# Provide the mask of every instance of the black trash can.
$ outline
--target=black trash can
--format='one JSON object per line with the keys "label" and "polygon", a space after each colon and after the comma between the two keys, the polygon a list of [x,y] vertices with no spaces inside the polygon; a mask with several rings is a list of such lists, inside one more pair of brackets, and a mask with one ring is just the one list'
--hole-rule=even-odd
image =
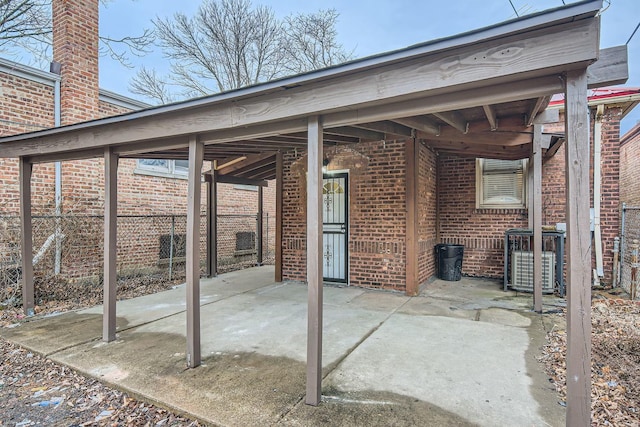
{"label": "black trash can", "polygon": [[463,255],[464,249],[464,245],[444,244],[439,244],[435,246],[437,269],[438,273],[437,278],[448,281],[461,281]]}

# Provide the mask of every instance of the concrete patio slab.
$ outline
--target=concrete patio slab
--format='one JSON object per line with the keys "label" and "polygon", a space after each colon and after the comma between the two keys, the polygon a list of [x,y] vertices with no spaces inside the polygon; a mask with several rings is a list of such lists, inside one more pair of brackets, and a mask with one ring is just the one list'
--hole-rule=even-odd
{"label": "concrete patio slab", "polygon": [[564,424],[564,409],[557,404],[557,398],[535,357],[544,339],[544,318],[529,312],[531,297],[502,292],[494,283],[465,279],[460,282],[431,282],[419,297],[410,298],[398,293],[330,286],[324,287],[323,398],[319,408],[304,405],[306,347],[307,287],[301,283],[272,283],[273,268],[260,267],[201,281],[202,367],[186,369],[184,289],[177,289],[118,303],[118,332],[116,342],[101,343],[101,307],[30,321],[11,329],[0,330],[2,336],[112,385],[172,409],[186,413],[213,425],[238,426],[263,425],[334,425],[338,426],[363,425],[512,425],[543,426]]}

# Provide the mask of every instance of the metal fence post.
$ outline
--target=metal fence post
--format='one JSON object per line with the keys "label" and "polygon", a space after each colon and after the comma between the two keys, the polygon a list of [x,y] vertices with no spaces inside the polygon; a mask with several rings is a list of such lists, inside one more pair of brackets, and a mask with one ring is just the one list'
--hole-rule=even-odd
{"label": "metal fence post", "polygon": [[169,258],[169,280],[172,280],[173,265],[174,247],[175,224],[175,214],[170,217],[172,218],[171,227],[170,239]]}
{"label": "metal fence post", "polygon": [[631,246],[631,275],[630,294],[630,298],[633,302],[635,300],[637,295],[638,279],[637,271],[639,266],[638,261],[638,250],[639,246],[638,244],[638,240],[634,239]]}
{"label": "metal fence post", "polygon": [[620,260],[619,256],[620,248],[620,238],[616,236],[614,239],[614,244],[613,253],[614,255],[613,259],[612,284],[612,288],[618,287],[619,277],[619,270]]}

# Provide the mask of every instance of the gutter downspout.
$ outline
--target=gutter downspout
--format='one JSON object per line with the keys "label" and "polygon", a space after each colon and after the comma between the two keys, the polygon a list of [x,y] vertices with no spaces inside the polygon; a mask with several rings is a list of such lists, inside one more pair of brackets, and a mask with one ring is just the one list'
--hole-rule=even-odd
{"label": "gutter downspout", "polygon": [[603,264],[602,240],[600,220],[601,210],[601,156],[602,124],[602,119],[604,112],[604,104],[599,104],[597,108],[594,126],[594,214],[594,237],[597,277],[604,277]]}
{"label": "gutter downspout", "polygon": [[[61,214],[62,216],[62,165],[60,161],[54,163],[55,171],[55,215],[56,219],[55,234],[55,255],[54,274],[58,275],[61,271],[62,245]],[[61,94],[60,63],[53,61],[50,67],[50,71],[58,76],[54,82],[54,127],[61,127]]]}

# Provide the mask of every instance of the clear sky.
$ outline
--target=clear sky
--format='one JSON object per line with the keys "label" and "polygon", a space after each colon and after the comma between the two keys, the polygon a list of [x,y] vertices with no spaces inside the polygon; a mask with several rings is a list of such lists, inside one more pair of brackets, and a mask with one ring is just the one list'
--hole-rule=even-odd
{"label": "clear sky", "polygon": [[[313,12],[320,9],[335,8],[340,15],[337,27],[339,40],[347,50],[353,50],[355,57],[361,57],[401,48],[418,43],[452,35],[501,22],[516,17],[509,0],[279,0],[253,1],[254,4],[265,4],[271,6],[280,17],[299,12]],[[141,33],[143,28],[151,28],[151,18],[170,16],[179,11],[193,16],[201,0],[113,0],[101,6],[100,25],[102,34],[115,38],[130,34]],[[625,44],[640,19],[640,0],[612,0],[602,16],[601,48]],[[135,68],[129,69],[103,56],[100,60],[100,83],[102,88],[137,98],[128,91],[129,80],[135,75]],[[629,44],[629,67],[630,77],[625,86],[640,87],[640,29]],[[521,15],[561,6],[562,0],[511,0]],[[155,52],[144,57],[130,59],[134,66],[143,65],[163,73],[169,67],[160,50],[156,47]],[[640,105],[623,122],[621,132],[625,132],[640,120]],[[575,1],[564,0],[568,4]]]}

